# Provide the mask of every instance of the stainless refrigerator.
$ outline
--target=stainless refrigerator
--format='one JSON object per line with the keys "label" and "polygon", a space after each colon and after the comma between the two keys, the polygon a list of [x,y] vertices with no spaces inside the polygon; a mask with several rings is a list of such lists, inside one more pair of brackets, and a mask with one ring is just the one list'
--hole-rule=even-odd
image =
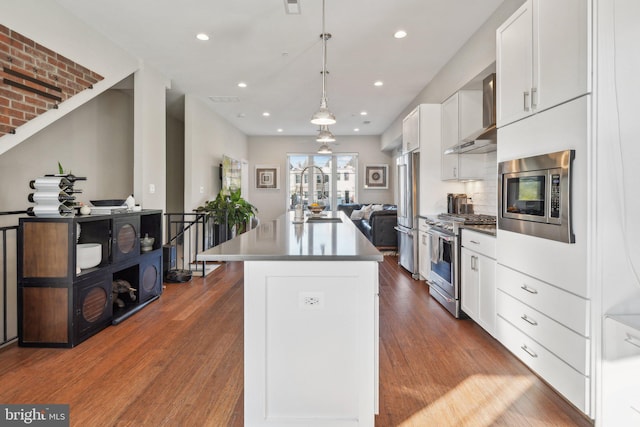
{"label": "stainless refrigerator", "polygon": [[418,266],[418,212],[419,153],[408,153],[397,158],[398,206],[397,212],[398,218],[398,224],[396,228],[398,235],[398,261],[400,265],[411,273],[413,278],[417,279],[419,277]]}

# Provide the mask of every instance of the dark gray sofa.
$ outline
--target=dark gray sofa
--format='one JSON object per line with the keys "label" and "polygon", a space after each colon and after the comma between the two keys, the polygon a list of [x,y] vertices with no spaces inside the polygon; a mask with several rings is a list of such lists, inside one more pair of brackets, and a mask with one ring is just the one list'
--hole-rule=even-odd
{"label": "dark gray sofa", "polygon": [[[378,249],[393,250],[397,250],[397,232],[395,228],[397,224],[397,205],[383,204],[382,209],[371,212],[369,219],[351,219],[357,227]],[[354,210],[361,210],[366,204],[349,203],[351,204],[340,204],[336,207],[342,211],[350,218]]]}

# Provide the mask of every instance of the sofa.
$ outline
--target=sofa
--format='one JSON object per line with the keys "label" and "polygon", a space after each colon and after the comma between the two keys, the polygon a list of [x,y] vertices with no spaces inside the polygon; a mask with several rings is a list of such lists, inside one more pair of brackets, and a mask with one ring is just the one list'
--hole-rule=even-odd
{"label": "sofa", "polygon": [[337,209],[344,212],[371,243],[379,249],[390,250],[397,250],[397,232],[395,228],[397,225],[397,206],[388,204],[366,204],[350,203],[348,204],[338,204]]}

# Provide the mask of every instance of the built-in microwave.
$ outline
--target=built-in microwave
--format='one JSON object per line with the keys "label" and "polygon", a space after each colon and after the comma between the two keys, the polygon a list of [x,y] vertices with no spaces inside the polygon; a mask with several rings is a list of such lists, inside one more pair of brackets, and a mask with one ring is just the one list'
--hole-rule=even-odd
{"label": "built-in microwave", "polygon": [[566,150],[558,152],[501,162],[498,169],[499,179],[499,205],[498,228],[510,231],[573,244],[575,240],[571,224],[571,170],[576,150]]}

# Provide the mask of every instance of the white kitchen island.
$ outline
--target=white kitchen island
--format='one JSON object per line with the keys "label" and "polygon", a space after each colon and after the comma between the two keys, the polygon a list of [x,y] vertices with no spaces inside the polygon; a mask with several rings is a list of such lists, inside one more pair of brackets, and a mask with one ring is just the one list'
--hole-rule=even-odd
{"label": "white kitchen island", "polygon": [[252,230],[198,255],[200,261],[244,261],[244,422],[246,426],[373,426],[378,407],[378,265],[384,258],[343,213],[328,213],[324,220],[314,222],[307,217],[302,225],[293,223],[293,213],[288,213],[276,220],[264,223]]}

